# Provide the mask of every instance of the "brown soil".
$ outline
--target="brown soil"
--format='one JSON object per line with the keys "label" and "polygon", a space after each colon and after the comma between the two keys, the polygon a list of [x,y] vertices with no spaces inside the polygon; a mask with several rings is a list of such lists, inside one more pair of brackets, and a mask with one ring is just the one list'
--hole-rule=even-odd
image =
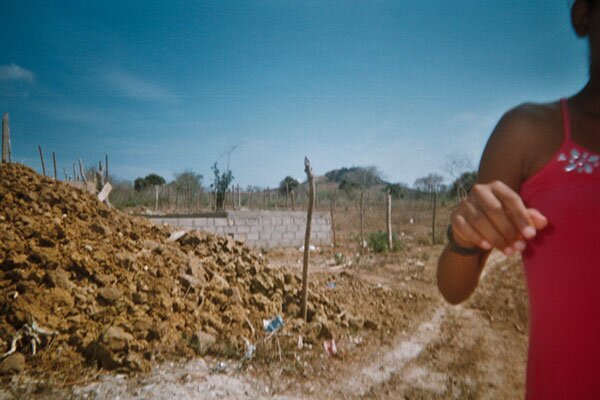
{"label": "brown soil", "polygon": [[[228,239],[197,233],[189,234],[177,242],[165,242],[171,232],[111,210],[84,193],[38,176],[22,166],[0,166],[0,204],[5,205],[0,222],[0,235],[9,239],[0,243],[0,345],[7,349],[10,337],[32,316],[39,325],[61,333],[50,343],[44,342],[35,357],[24,342],[18,351],[26,355],[26,371],[4,377],[7,389],[0,389],[0,398],[216,398],[284,398],[483,399],[523,399],[528,323],[526,290],[519,261],[493,253],[475,295],[461,306],[450,306],[440,297],[435,284],[435,265],[442,245],[428,245],[426,208],[407,205],[398,230],[403,249],[389,254],[359,254],[350,221],[341,211],[337,217],[343,227],[340,248],[322,248],[311,254],[311,322],[305,325],[296,317],[302,253],[295,249],[258,254]],[[280,313],[285,319],[285,328],[267,340],[261,320]],[[125,377],[93,368],[109,360],[117,370],[148,369]],[[334,337],[339,353],[333,357],[324,352],[322,342]],[[244,360],[245,338],[258,346],[252,360]],[[73,369],[80,368],[90,373],[77,383]]]}
{"label": "brown soil", "polygon": [[265,337],[261,321],[281,314],[286,322],[284,332],[302,332],[306,343],[315,343],[318,337],[329,337],[344,327],[362,328],[365,320],[342,310],[335,302],[320,294],[323,290],[311,290],[307,324],[298,318],[300,281],[294,273],[282,268],[268,268],[263,257],[231,239],[202,233],[189,233],[177,241],[168,242],[169,230],[114,210],[99,202],[90,194],[41,176],[20,164],[0,164],[0,203],[3,209],[0,219],[0,337],[0,350],[8,349],[13,338],[19,330],[34,323],[46,330],[58,332],[56,337],[43,337],[35,357],[31,353],[29,336],[18,342],[18,352],[26,355],[26,371],[66,385],[81,379],[82,372],[96,365],[106,370],[131,371],[149,371],[152,361],[208,354],[240,358],[247,349],[247,341],[256,344]]}

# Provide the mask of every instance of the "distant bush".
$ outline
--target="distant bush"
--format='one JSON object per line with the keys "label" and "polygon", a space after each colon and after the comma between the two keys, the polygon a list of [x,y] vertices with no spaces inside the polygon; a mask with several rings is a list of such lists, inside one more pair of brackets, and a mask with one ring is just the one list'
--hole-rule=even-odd
{"label": "distant bush", "polygon": [[[373,232],[368,234],[367,241],[368,246],[373,252],[378,253],[385,252],[389,251],[388,247],[388,243],[387,232],[382,231]],[[404,249],[404,244],[400,241],[394,232],[392,235],[392,244],[393,248],[392,251],[398,251]]]}

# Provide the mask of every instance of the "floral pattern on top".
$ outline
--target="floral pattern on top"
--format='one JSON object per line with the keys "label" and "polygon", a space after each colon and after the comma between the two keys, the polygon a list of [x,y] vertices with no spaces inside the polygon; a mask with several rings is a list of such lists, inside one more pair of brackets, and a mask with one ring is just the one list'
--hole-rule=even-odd
{"label": "floral pattern on top", "polygon": [[591,154],[587,151],[581,152],[573,147],[568,154],[562,153],[558,156],[558,162],[567,162],[563,169],[567,172],[577,171],[579,173],[586,172],[584,173],[591,174],[600,164],[600,156],[595,154]]}

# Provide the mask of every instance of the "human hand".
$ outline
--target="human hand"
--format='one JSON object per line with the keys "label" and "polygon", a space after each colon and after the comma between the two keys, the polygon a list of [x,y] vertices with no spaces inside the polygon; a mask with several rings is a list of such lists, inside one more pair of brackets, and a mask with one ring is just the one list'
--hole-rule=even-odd
{"label": "human hand", "polygon": [[497,248],[507,255],[522,251],[527,247],[524,239],[532,239],[537,232],[547,226],[548,221],[539,211],[526,207],[518,194],[504,183],[499,181],[495,181],[487,184],[476,184],[471,190],[467,198],[462,201],[451,217],[453,236],[458,245],[466,247],[479,247],[486,250]]}

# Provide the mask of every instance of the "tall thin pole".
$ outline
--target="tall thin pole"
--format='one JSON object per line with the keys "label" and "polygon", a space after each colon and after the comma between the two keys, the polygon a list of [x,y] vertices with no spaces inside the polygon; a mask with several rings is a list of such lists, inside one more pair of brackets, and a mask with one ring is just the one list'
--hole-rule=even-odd
{"label": "tall thin pole", "polygon": [[308,285],[308,272],[309,256],[310,240],[313,210],[315,201],[315,182],[310,162],[306,156],[304,161],[305,167],[305,171],[308,179],[309,191],[309,202],[307,214],[306,231],[305,236],[302,280],[302,314],[304,320],[307,321],[307,307]]}
{"label": "tall thin pole", "polygon": [[53,165],[54,175],[54,179],[57,180],[57,169],[55,153],[53,152],[52,151]]}
{"label": "tall thin pole", "polygon": [[432,245],[435,245],[436,239],[435,231],[436,229],[436,213],[437,193],[434,189],[433,196],[433,206],[432,225]]}
{"label": "tall thin pole", "polygon": [[331,196],[330,209],[331,225],[332,231],[332,235],[333,247],[337,247],[336,235],[335,224],[334,214],[335,206],[335,195]]}
{"label": "tall thin pole", "polygon": [[392,251],[393,249],[392,231],[391,216],[391,207],[392,197],[390,191],[388,189],[386,198],[387,202],[386,213],[387,238],[388,246],[388,251]]}
{"label": "tall thin pole", "polygon": [[364,237],[364,195],[365,193],[364,188],[361,192],[360,197],[360,238],[361,242],[360,244],[361,252],[364,247],[364,242],[365,244]]}
{"label": "tall thin pole", "polygon": [[85,176],[83,165],[81,158],[78,159],[79,163],[79,167],[81,178],[83,182],[87,183],[87,180]]}
{"label": "tall thin pole", "polygon": [[109,181],[109,176],[108,159],[108,155],[105,155],[105,182],[108,183]]}
{"label": "tall thin pole", "polygon": [[1,162],[4,163],[10,162],[10,137],[9,118],[9,114],[4,112],[2,122],[2,155]]}
{"label": "tall thin pole", "polygon": [[42,171],[44,176],[46,176],[46,172],[44,159],[41,147],[38,143],[38,148],[41,161],[42,167]]}

